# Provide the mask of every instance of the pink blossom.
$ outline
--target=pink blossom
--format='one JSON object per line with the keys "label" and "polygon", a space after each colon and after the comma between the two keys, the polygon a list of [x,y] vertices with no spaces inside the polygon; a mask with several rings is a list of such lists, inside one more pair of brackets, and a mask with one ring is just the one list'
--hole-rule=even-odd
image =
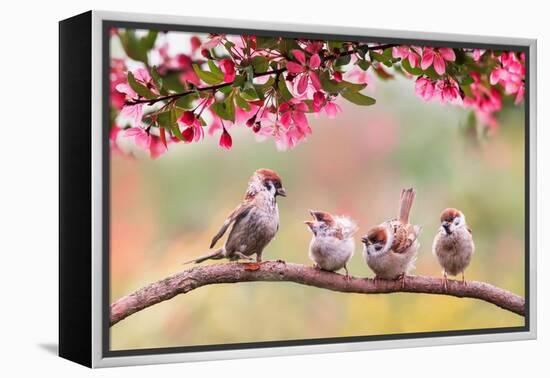
{"label": "pink blossom", "polygon": [[167,151],[167,147],[165,145],[157,135],[151,135],[149,129],[146,130],[140,127],[132,127],[124,131],[124,136],[134,138],[134,141],[138,147],[148,152],[151,158],[156,159]]}
{"label": "pink blossom", "polygon": [[225,34],[210,34],[208,40],[202,44],[201,48],[204,49],[209,50],[214,48],[218,46],[225,37]]}
{"label": "pink blossom", "polygon": [[124,93],[118,91],[116,88],[119,84],[123,84],[126,83],[126,72],[127,70],[126,65],[123,59],[119,59],[113,58],[111,59],[110,76],[110,102],[112,107],[118,110],[122,109],[124,105],[126,97]]}
{"label": "pink blossom", "polygon": [[328,117],[332,119],[336,117],[342,110],[339,105],[334,102],[335,101],[328,101],[325,106],[324,109]]}
{"label": "pink blossom", "polygon": [[281,104],[278,110],[281,115],[280,121],[282,125],[288,128],[293,125],[302,130],[305,130],[309,128],[309,125],[305,114],[309,109],[307,104],[297,99],[293,99],[289,101]]}
{"label": "pink blossom", "polygon": [[443,75],[446,70],[446,61],[454,61],[456,58],[453,49],[449,48],[440,48],[424,47],[422,53],[421,68],[425,70],[433,65],[434,69],[439,75]]}
{"label": "pink blossom", "polygon": [[228,150],[231,149],[232,145],[232,138],[230,134],[227,131],[225,127],[223,127],[223,131],[221,137],[220,135],[219,146],[221,147]]}
{"label": "pink blossom", "polygon": [[224,74],[224,82],[229,83],[227,82],[232,82],[235,78],[235,64],[231,59],[227,58],[220,60],[220,67],[221,69]]}
{"label": "pink blossom", "polygon": [[515,102],[518,103],[523,100],[525,89],[524,79],[525,75],[525,67],[524,56],[520,54],[520,58],[513,52],[504,52],[497,58],[501,64],[501,66],[494,69],[490,75],[490,84],[493,85],[499,84],[503,87],[506,94],[516,94]]}
{"label": "pink blossom", "polygon": [[199,37],[195,36],[192,36],[190,42],[191,46],[191,50],[192,54],[193,54],[201,48],[202,43]]}
{"label": "pink blossom", "polygon": [[407,59],[411,67],[417,67],[420,61],[420,57],[417,51],[414,47],[403,45],[392,48],[392,54],[394,58],[400,58],[403,60]]}
{"label": "pink blossom", "polygon": [[118,146],[117,139],[123,129],[118,126],[117,124],[111,126],[109,134],[109,141],[112,153],[113,152],[120,152],[120,148]]}
{"label": "pink blossom", "polygon": [[[133,119],[135,126],[140,125],[143,113],[143,104],[132,104],[134,105],[125,104],[121,110],[121,114]],[[144,68],[139,68],[131,72],[137,82],[148,88],[155,93],[156,89],[148,70]],[[125,94],[125,102],[139,99],[140,97],[131,87],[127,82],[116,84],[116,90],[121,93]]]}
{"label": "pink blossom", "polygon": [[310,58],[308,62],[303,51],[295,49],[291,51],[298,63],[291,61],[288,62],[286,67],[291,74],[298,75],[299,77],[298,83],[296,89],[299,95],[303,94],[307,88],[310,80],[316,90],[320,90],[321,86],[319,78],[317,74],[314,70],[317,70],[321,64],[321,60],[318,54],[313,54]]}
{"label": "pink blossom", "polygon": [[484,54],[486,50],[480,49],[473,49],[473,57],[474,61],[479,62],[481,58],[483,54]]}
{"label": "pink blossom", "polygon": [[305,51],[306,51],[311,54],[316,54],[323,48],[324,44],[324,42],[322,41],[306,41],[305,44],[305,48],[304,46]]}
{"label": "pink blossom", "polygon": [[416,80],[415,85],[415,91],[424,101],[428,101],[431,100],[435,93],[435,86],[432,80],[426,77],[421,76]]}
{"label": "pink blossom", "polygon": [[181,132],[183,138],[186,143],[189,143],[193,141],[197,142],[204,138],[204,131],[199,119],[197,117],[192,111],[185,111],[177,120],[178,125],[186,128]]}
{"label": "pink blossom", "polygon": [[317,113],[318,112],[324,109],[326,113],[329,118],[335,118],[338,113],[341,112],[340,106],[336,104],[333,100],[328,97],[321,91],[314,92],[312,103],[313,111]]}
{"label": "pink blossom", "polygon": [[464,99],[464,106],[473,109],[478,119],[483,123],[494,129],[498,126],[494,113],[501,110],[502,106],[502,102],[500,93],[495,87],[487,88],[482,82],[479,73],[473,71],[470,75],[474,80],[470,86],[471,96],[466,96]]}
{"label": "pink blossom", "polygon": [[460,90],[458,84],[455,80],[450,78],[443,80],[439,80],[436,84],[436,88],[439,93],[441,102],[443,103],[448,102],[452,102],[456,100],[460,99]]}

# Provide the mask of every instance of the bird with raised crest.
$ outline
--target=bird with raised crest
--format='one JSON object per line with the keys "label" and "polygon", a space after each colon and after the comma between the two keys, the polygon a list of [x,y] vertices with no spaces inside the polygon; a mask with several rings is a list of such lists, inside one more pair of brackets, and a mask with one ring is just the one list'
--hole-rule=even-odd
{"label": "bird with raised crest", "polygon": [[344,269],[347,277],[349,278],[349,273],[347,268],[347,264],[353,255],[355,247],[353,236],[357,229],[356,223],[348,217],[344,216],[334,216],[328,212],[309,210],[314,220],[309,220],[304,222],[313,234],[309,248],[309,257],[313,261],[316,268],[332,272]]}
{"label": "bird with raised crest", "polygon": [[475,249],[472,233],[466,222],[464,214],[460,211],[454,208],[447,208],[441,213],[440,218],[441,224],[437,233],[434,238],[432,250],[443,270],[443,279],[445,290],[447,289],[447,275],[456,276],[462,274],[462,282],[465,284],[464,272],[470,262]]}
{"label": "bird with raised crest", "polygon": [[286,192],[282,184],[280,176],[274,171],[269,169],[257,169],[250,178],[243,201],[234,209],[224,222],[217,234],[213,237],[210,248],[214,247],[218,241],[227,231],[231,227],[228,237],[224,245],[213,252],[184,263],[200,263],[210,259],[253,260],[252,256],[256,254],[256,262],[261,262],[263,250],[275,236],[279,228],[279,212],[277,202],[277,196],[286,196]]}
{"label": "bird with raised crest", "polygon": [[362,239],[364,246],[363,255],[366,263],[375,274],[375,280],[380,279],[386,279],[391,280],[402,279],[402,286],[405,287],[405,277],[414,267],[419,246],[418,237],[422,228],[418,225],[413,225],[409,223],[409,216],[415,196],[415,191],[411,188],[409,189],[403,189],[401,193],[398,218],[383,223],[370,229]]}

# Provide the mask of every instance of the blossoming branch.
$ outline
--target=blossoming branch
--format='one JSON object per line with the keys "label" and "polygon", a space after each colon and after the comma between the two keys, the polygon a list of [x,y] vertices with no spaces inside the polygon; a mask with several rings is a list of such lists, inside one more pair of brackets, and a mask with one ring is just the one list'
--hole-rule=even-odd
{"label": "blossoming branch", "polygon": [[[359,106],[375,105],[375,99],[362,93],[375,76],[386,81],[398,74],[415,81],[415,91],[426,102],[437,98],[443,103],[452,103],[471,110],[479,123],[493,130],[498,126],[495,114],[502,109],[504,97],[513,97],[515,104],[522,103],[525,90],[525,56],[521,53],[438,47],[279,38],[248,36],[211,35],[203,41],[196,36],[190,38],[189,54],[170,54],[170,44],[157,42],[158,32],[150,31],[140,38],[134,30],[114,30],[111,38],[118,38],[128,58],[139,63],[139,67],[129,71],[124,59],[111,59],[110,90],[112,112],[111,147],[116,150],[128,138],[155,158],[166,152],[170,144],[200,142],[206,135],[219,135],[219,146],[229,150],[234,144],[229,130],[234,126],[245,126],[260,137],[273,139],[280,149],[292,148],[312,134],[307,114],[324,113],[332,119],[342,110],[337,102],[343,99]],[[152,66],[149,59],[153,53],[160,64]],[[128,122],[122,126],[119,115]]]}

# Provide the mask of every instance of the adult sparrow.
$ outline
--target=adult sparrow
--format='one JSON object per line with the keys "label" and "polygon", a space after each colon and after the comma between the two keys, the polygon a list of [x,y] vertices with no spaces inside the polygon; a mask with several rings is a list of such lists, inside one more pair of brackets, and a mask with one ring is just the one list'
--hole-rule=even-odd
{"label": "adult sparrow", "polygon": [[441,214],[440,219],[441,225],[434,239],[433,243],[432,252],[437,258],[439,263],[443,269],[444,283],[445,289],[447,289],[447,274],[455,276],[461,274],[463,283],[465,283],[464,276],[464,271],[469,264],[475,249],[471,230],[468,227],[464,214],[459,210],[452,208],[447,208]]}
{"label": "adult sparrow", "polygon": [[210,248],[214,247],[217,242],[231,226],[231,230],[224,246],[211,253],[185,263],[200,263],[206,260],[227,258],[231,260],[245,259],[252,260],[252,255],[256,255],[256,261],[261,263],[263,248],[273,239],[279,228],[279,212],[276,200],[277,196],[286,196],[286,192],[282,185],[280,176],[274,171],[269,169],[258,169],[251,177],[243,200],[226,219],[218,233],[213,237]]}
{"label": "adult sparrow", "polygon": [[402,279],[402,286],[405,287],[405,277],[414,266],[419,246],[418,237],[421,231],[421,227],[417,225],[413,225],[409,223],[409,218],[410,212],[415,196],[415,191],[411,188],[402,190],[400,200],[399,215],[398,219],[390,220],[370,229],[362,239],[364,246],[363,256],[368,266],[372,269],[375,274],[375,279]]}
{"label": "adult sparrow", "polygon": [[355,222],[348,217],[342,216],[334,216],[327,212],[309,210],[314,220],[309,220],[304,222],[309,228],[313,234],[309,248],[309,257],[314,262],[314,266],[323,270],[330,271],[336,271],[343,268],[346,273],[346,277],[350,277],[346,266],[354,253],[355,245],[352,235],[358,230]]}

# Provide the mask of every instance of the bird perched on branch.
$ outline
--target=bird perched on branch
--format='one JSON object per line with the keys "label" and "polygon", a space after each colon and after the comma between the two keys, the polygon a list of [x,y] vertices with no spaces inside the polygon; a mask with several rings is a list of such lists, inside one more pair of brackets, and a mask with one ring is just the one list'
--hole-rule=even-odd
{"label": "bird perched on branch", "polygon": [[353,235],[357,230],[355,222],[348,217],[342,216],[334,216],[327,212],[310,210],[313,220],[309,220],[304,222],[309,228],[313,234],[309,249],[309,257],[314,263],[315,267],[329,271],[336,271],[343,268],[346,272],[346,276],[350,277],[347,268],[347,264],[353,255],[355,247]]}
{"label": "bird perched on branch", "polygon": [[464,276],[464,271],[469,264],[475,249],[472,233],[467,224],[464,214],[459,210],[452,208],[447,208],[441,214],[440,219],[441,225],[434,239],[433,243],[432,252],[437,258],[439,263],[443,269],[444,283],[445,289],[447,289],[447,274],[455,276],[461,274],[463,283],[465,283]]}
{"label": "bird perched on branch", "polygon": [[218,232],[212,240],[210,248],[214,247],[217,242],[231,226],[231,230],[224,246],[211,253],[185,263],[200,263],[209,259],[218,259],[227,258],[231,260],[245,259],[252,260],[251,256],[256,255],[256,261],[261,263],[263,248],[273,239],[279,228],[279,213],[276,198],[280,196],[287,196],[282,184],[281,179],[275,171],[268,169],[258,169],[250,178],[244,199],[227,218]]}
{"label": "bird perched on branch", "polygon": [[390,220],[370,229],[362,239],[364,246],[363,256],[368,266],[372,269],[375,274],[375,279],[402,279],[405,287],[405,277],[414,266],[419,246],[418,237],[421,231],[421,227],[417,225],[413,225],[409,223],[409,218],[410,212],[415,196],[415,191],[411,188],[402,190],[401,194],[398,219]]}

